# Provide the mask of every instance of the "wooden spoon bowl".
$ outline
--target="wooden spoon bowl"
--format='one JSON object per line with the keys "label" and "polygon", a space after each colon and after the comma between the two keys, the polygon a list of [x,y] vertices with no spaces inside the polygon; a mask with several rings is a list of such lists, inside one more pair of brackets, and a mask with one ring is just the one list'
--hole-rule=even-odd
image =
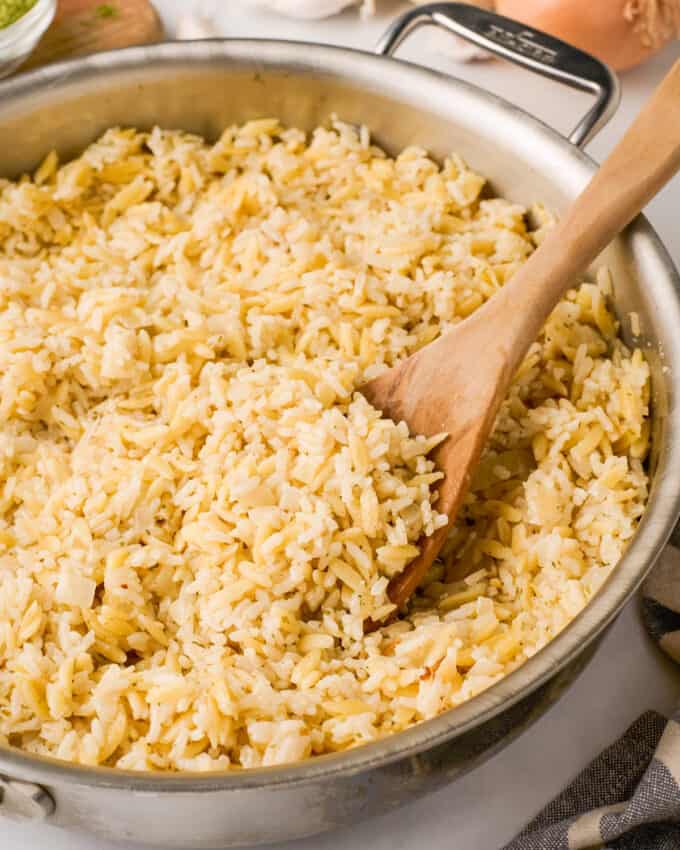
{"label": "wooden spoon bowl", "polygon": [[553,308],[598,255],[680,168],[680,61],[676,63],[645,108],[562,219],[502,290],[464,321],[426,347],[363,386],[360,391],[382,413],[396,421],[405,421],[411,432],[431,436],[447,431],[448,437],[431,455],[445,476],[440,485],[437,509],[448,516],[448,525],[421,540],[421,553],[389,584],[390,599],[399,607],[408,600],[437,556],[464,497],[474,469],[495,422],[496,416],[516,371]]}

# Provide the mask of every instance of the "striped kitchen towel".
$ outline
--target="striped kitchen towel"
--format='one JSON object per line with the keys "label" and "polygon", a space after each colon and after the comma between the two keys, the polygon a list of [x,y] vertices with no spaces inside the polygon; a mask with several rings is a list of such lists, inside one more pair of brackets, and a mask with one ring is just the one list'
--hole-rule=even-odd
{"label": "striped kitchen towel", "polygon": [[[507,846],[504,850],[680,850],[680,713],[670,720],[651,710],[642,715],[622,737],[601,754]],[[680,553],[667,549],[644,586],[642,602],[644,621],[652,637],[676,662],[680,663]]]}

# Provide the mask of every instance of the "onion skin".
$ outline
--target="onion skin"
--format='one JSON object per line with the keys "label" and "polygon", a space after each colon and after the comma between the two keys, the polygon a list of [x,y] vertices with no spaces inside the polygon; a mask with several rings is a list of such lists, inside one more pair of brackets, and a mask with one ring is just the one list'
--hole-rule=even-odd
{"label": "onion skin", "polygon": [[517,20],[544,31],[596,56],[616,70],[625,70],[643,62],[663,47],[663,43],[652,46],[643,43],[643,38],[632,21],[626,19],[625,12],[630,0],[496,0],[496,11],[500,14]]}

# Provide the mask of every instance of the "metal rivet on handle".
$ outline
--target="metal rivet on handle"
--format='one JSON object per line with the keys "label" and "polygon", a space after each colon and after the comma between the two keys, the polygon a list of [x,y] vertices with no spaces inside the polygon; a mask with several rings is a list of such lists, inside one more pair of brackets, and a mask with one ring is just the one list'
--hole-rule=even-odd
{"label": "metal rivet on handle", "polygon": [[37,784],[16,780],[0,775],[0,817],[6,817],[13,820],[44,820],[54,812],[55,808],[54,800],[48,792]]}

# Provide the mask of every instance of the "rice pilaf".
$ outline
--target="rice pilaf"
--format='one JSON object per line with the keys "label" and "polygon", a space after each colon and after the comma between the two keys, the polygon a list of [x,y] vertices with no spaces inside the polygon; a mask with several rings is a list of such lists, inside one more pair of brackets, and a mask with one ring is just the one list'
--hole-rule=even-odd
{"label": "rice pilaf", "polygon": [[481,196],[484,181],[454,155],[441,166],[414,147],[392,158],[370,143],[368,132],[338,123],[306,134],[265,119],[227,129],[215,145],[177,131],[112,129],[68,165],[51,153],[32,178],[0,182],[0,743],[76,762],[142,770],[215,770],[279,764],[372,741],[460,704],[516,668],[548,642],[583,608],[621,557],[647,502],[649,371],[641,352],[626,349],[607,303],[612,288],[606,271],[570,292],[553,313],[513,383],[463,509],[442,555],[404,617],[366,636],[362,622],[391,612],[386,583],[416,554],[416,542],[441,524],[433,488],[440,475],[427,455],[435,443],[381,417],[355,389],[471,313],[510,278],[551,225],[550,217],[503,200]]}

